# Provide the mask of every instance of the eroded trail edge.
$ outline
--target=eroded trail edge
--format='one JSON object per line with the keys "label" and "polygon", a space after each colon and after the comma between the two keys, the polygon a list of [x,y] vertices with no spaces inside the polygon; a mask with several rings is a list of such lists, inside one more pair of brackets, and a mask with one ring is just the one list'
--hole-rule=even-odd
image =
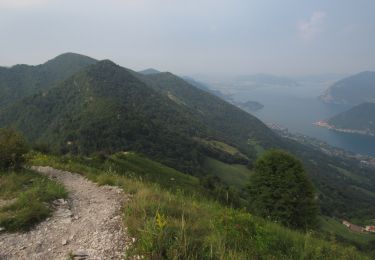
{"label": "eroded trail edge", "polygon": [[51,217],[38,225],[30,231],[25,233],[6,233],[0,234],[0,259],[65,259],[69,258],[80,259],[119,259],[123,258],[125,250],[129,245],[131,241],[126,235],[126,228],[123,227],[121,216],[121,208],[127,197],[120,188],[108,186],[99,186],[78,174],[63,171],[48,167],[36,166],[33,169],[54,179],[64,185],[69,192],[69,196],[68,200],[58,200],[54,202],[56,208]]}

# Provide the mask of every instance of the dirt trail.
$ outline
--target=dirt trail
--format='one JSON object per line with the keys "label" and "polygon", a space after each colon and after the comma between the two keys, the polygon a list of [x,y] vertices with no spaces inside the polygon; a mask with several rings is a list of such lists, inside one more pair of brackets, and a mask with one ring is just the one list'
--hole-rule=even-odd
{"label": "dirt trail", "polygon": [[0,234],[0,259],[70,259],[105,259],[119,259],[123,258],[125,249],[130,245],[131,239],[126,236],[126,229],[123,227],[121,219],[121,206],[127,198],[119,188],[107,186],[100,187],[78,174],[57,170],[50,167],[33,167],[33,169],[43,174],[50,176],[63,184],[69,192],[69,196],[68,200],[58,200],[54,202],[56,209],[51,217],[38,225],[30,231],[25,233],[6,233]]}

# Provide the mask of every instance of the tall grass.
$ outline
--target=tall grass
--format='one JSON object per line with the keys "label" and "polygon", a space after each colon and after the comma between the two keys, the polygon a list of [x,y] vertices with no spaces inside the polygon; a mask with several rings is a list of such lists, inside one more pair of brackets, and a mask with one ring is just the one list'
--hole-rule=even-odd
{"label": "tall grass", "polygon": [[[126,167],[116,167],[113,161],[107,168],[99,166],[95,161],[70,158],[69,161],[62,162],[60,158],[37,155],[32,162],[36,164],[50,165],[56,167],[81,173],[99,184],[117,185],[123,188],[126,193],[132,194],[132,199],[123,206],[124,221],[130,233],[136,240],[131,249],[126,252],[128,256],[141,255],[148,259],[354,259],[370,259],[352,247],[345,247],[331,241],[327,241],[316,238],[313,233],[302,233],[288,229],[279,225],[254,216],[247,212],[226,207],[197,193],[188,193],[181,189],[168,189],[161,184],[145,180],[132,168],[131,174],[126,172]],[[158,174],[162,174],[163,169],[159,169]],[[149,160],[144,160],[145,164]]]}
{"label": "tall grass", "polygon": [[48,203],[59,198],[63,198],[67,197],[67,193],[63,186],[47,178],[29,170],[22,170],[15,172],[0,172],[0,199],[12,199],[12,203],[1,208],[0,209],[0,226],[4,228],[8,231],[22,231],[30,229],[34,225],[48,217],[52,211]]}

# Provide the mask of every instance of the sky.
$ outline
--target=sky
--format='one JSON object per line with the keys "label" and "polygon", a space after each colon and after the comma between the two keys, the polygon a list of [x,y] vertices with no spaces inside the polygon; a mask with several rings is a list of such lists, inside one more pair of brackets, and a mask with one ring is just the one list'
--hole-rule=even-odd
{"label": "sky", "polygon": [[350,74],[365,70],[375,70],[375,0],[230,0],[60,0],[0,0],[0,65],[9,66],[20,63],[29,64],[40,64],[62,53],[73,52],[84,54],[99,59],[110,59],[123,66],[136,70],[152,67],[157,69],[186,75],[201,74],[221,74],[230,75],[264,73],[283,75],[293,75],[339,73]]}

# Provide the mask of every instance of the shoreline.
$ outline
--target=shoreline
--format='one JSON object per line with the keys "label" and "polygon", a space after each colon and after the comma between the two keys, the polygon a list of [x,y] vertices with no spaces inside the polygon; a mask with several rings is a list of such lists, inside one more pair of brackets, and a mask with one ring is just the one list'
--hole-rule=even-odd
{"label": "shoreline", "polygon": [[322,120],[320,121],[314,122],[313,125],[320,127],[326,128],[335,131],[345,133],[353,134],[357,134],[371,137],[375,137],[375,134],[364,130],[359,130],[342,128],[338,128],[334,126],[329,124],[327,121]]}

